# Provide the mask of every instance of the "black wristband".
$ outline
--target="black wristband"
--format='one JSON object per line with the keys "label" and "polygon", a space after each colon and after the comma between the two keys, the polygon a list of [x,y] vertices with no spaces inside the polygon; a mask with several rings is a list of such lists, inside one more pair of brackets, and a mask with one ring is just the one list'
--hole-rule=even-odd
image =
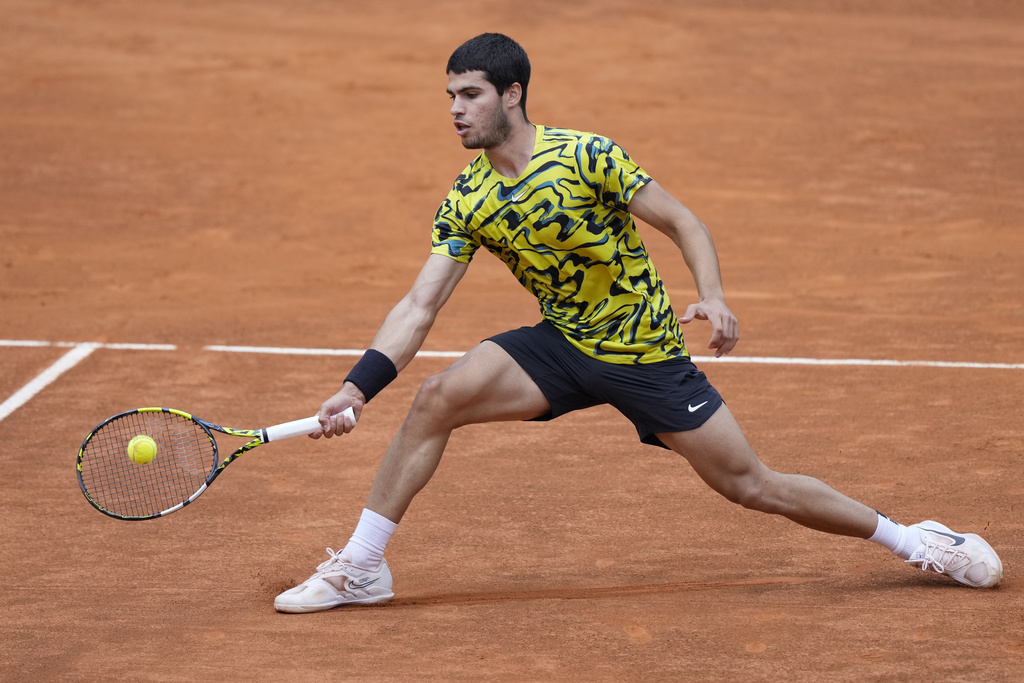
{"label": "black wristband", "polygon": [[398,373],[396,366],[390,358],[384,354],[373,349],[368,349],[351,370],[345,380],[354,384],[361,390],[367,403],[397,377]]}

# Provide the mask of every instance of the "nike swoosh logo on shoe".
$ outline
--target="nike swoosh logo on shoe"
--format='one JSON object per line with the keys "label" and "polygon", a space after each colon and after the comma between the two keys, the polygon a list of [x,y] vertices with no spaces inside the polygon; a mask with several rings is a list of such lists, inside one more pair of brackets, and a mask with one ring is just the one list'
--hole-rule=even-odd
{"label": "nike swoosh logo on shoe", "polygon": [[944,536],[953,540],[954,541],[953,546],[958,546],[963,544],[966,542],[966,538],[958,535],[937,530],[924,528],[927,531]]}
{"label": "nike swoosh logo on shoe", "polygon": [[348,589],[363,589],[377,582],[381,577],[376,577],[372,578],[368,576],[367,577],[363,577],[357,581],[353,580],[348,583]]}
{"label": "nike swoosh logo on shoe", "polygon": [[688,405],[688,411],[691,413],[695,412],[708,403],[708,401],[704,401],[696,406],[690,405]]}

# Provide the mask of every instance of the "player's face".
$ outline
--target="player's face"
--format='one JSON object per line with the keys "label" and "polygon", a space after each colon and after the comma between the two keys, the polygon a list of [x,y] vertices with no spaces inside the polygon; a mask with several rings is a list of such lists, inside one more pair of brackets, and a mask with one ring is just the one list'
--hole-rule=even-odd
{"label": "player's face", "polygon": [[487,81],[482,71],[474,71],[461,74],[450,74],[449,85],[447,91],[452,101],[450,112],[453,117],[456,131],[466,149],[489,149],[499,146],[507,140],[511,132],[512,127],[504,107],[504,98],[498,94],[494,85]]}

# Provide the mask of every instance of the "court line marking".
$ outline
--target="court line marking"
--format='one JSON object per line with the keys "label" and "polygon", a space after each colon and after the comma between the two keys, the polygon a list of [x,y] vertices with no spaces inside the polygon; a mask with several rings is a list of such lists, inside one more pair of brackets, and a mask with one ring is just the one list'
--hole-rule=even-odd
{"label": "court line marking", "polygon": [[[957,361],[949,361],[849,359],[825,359],[790,357],[741,357],[727,356],[719,357],[694,355],[693,360],[699,363],[715,362],[722,363],[772,364],[834,366],[926,367],[987,369],[1024,369],[1024,363],[988,363]],[[342,349],[279,347],[209,345],[202,348],[207,351],[231,353],[254,353],[292,355],[361,356],[366,351],[361,349]],[[417,357],[461,357],[466,352],[440,351],[421,351],[417,352]]]}
{"label": "court line marking", "polygon": [[91,342],[55,342],[24,340],[0,340],[0,346],[9,347],[48,347],[71,348],[68,352],[0,404],[0,422],[26,403],[65,372],[69,370],[93,353],[96,349],[105,348],[123,350],[176,350],[176,345],[156,344],[123,344],[115,343],[107,344]]}
{"label": "court line marking", "polygon": [[[942,361],[875,359],[831,359],[792,357],[725,356],[721,357],[694,355],[692,360],[700,362],[782,365],[913,367],[1024,370],[1024,363],[988,363],[968,361]],[[345,356],[362,356],[366,349],[347,349],[229,345],[207,345],[201,348],[206,351],[229,353],[256,353],[282,355]],[[74,347],[90,343],[96,348],[130,350],[176,350],[178,346],[170,344],[108,343],[19,340],[0,340],[0,347]],[[419,350],[415,356],[430,358],[457,358],[465,355],[465,351],[429,351]]]}
{"label": "court line marking", "polygon": [[[25,340],[0,340],[0,347],[54,347],[71,349],[62,357],[0,404],[0,422],[63,374],[98,349],[129,350],[176,350],[178,346],[170,344],[109,343]],[[941,361],[869,359],[831,359],[771,357],[693,356],[694,361],[700,363],[726,363],[782,365],[842,366],[921,367],[1013,370],[1024,370],[1024,363],[988,363],[961,361]],[[366,351],[361,349],[347,349],[208,345],[201,348],[210,352],[324,356],[361,356]],[[458,351],[421,351],[415,356],[430,358],[458,358],[466,353]]]}
{"label": "court line marking", "polygon": [[913,360],[904,361],[880,359],[824,359],[789,357],[741,357],[725,356],[721,357],[707,356],[691,356],[695,362],[745,363],[832,366],[862,366],[907,367],[961,368],[978,369],[1024,369],[1024,363],[988,363],[961,361],[935,361]]}
{"label": "court line marking", "polygon": [[0,405],[0,421],[5,418],[28,401],[65,372],[87,357],[101,345],[93,343],[81,343],[75,345],[66,353],[54,363],[17,391]]}
{"label": "court line marking", "polygon": [[0,339],[0,347],[59,347],[71,348],[86,344],[90,344],[95,348],[141,350],[176,350],[178,346],[171,344],[114,343],[50,341],[24,340],[6,340]]}
{"label": "court line marking", "polygon": [[[365,349],[338,349],[316,348],[276,347],[238,346],[209,345],[202,348],[207,351],[231,353],[254,353],[292,355],[356,356],[361,356],[365,353]],[[421,351],[417,352],[416,357],[436,357],[457,358],[463,356],[466,352],[456,351]]]}

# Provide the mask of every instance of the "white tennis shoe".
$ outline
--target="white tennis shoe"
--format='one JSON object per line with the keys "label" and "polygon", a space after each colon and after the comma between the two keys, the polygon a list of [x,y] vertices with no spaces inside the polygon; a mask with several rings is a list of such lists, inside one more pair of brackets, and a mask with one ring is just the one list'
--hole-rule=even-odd
{"label": "white tennis shoe", "polygon": [[925,571],[930,570],[940,574],[944,574],[962,584],[977,588],[994,588],[999,584],[1003,577],[1002,563],[995,551],[986,541],[976,534],[958,534],[943,525],[933,521],[925,521],[912,526],[920,531],[922,545],[914,551],[906,562],[918,566]]}
{"label": "white tennis shoe", "polygon": [[380,566],[373,570],[357,567],[349,562],[347,558],[327,547],[329,559],[319,565],[314,573],[309,579],[277,596],[274,605],[277,611],[292,613],[304,613],[327,610],[341,605],[378,603],[389,601],[394,595],[392,591],[392,577],[386,561],[382,560]]}

